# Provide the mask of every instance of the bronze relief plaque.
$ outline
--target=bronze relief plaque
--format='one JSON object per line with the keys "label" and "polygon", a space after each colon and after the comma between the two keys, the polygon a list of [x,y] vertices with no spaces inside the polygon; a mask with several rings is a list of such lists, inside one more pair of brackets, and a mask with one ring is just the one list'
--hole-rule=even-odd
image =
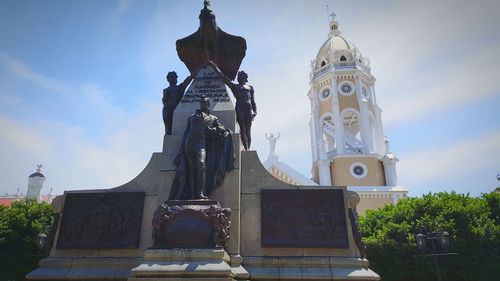
{"label": "bronze relief plaque", "polygon": [[145,193],[143,192],[113,192],[103,191],[101,192],[71,192],[66,194],[64,206],[57,244],[57,249],[66,249],[121,248],[138,248],[140,236]]}
{"label": "bronze relief plaque", "polygon": [[348,240],[343,190],[334,189],[330,190],[318,189],[312,189],[308,190],[261,190],[261,247],[329,248],[348,248]]}

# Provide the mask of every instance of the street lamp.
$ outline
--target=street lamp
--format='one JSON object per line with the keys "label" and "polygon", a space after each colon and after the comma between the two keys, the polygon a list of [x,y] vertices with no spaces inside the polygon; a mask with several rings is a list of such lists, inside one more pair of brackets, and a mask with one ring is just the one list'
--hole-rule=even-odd
{"label": "street lamp", "polygon": [[47,241],[47,235],[44,233],[39,233],[36,237],[36,242],[39,254],[45,253],[44,252]]}
{"label": "street lamp", "polygon": [[[446,230],[439,233],[433,232],[428,232],[426,228],[422,226],[422,231],[418,234],[415,237],[417,247],[422,251],[422,257],[433,257],[436,272],[438,281],[442,280],[441,276],[438,262],[437,257],[440,256],[455,255],[458,253],[449,253],[447,252],[449,244],[449,234]],[[433,252],[429,254],[425,254],[425,251],[429,249],[429,247],[426,247],[427,243],[430,239],[430,248]],[[438,247],[442,250],[439,252],[437,251]]]}

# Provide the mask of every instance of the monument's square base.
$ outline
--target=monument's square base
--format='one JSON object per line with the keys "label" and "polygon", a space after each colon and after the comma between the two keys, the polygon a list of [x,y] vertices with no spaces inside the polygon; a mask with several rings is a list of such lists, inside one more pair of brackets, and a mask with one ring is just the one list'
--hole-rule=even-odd
{"label": "monument's square base", "polygon": [[[238,273],[233,270],[230,265],[230,258],[226,251],[222,249],[150,249],[145,252],[144,260],[141,264],[130,271],[130,277],[126,280],[131,281],[148,280],[146,281],[159,280],[198,280],[229,281],[234,280]],[[249,277],[247,273],[245,277]]]}
{"label": "monument's square base", "polygon": [[284,256],[278,257],[245,257],[243,265],[251,276],[251,280],[343,280],[358,281],[379,280],[380,277],[374,272],[368,268],[368,263],[367,259],[355,258],[327,257],[296,257]]}

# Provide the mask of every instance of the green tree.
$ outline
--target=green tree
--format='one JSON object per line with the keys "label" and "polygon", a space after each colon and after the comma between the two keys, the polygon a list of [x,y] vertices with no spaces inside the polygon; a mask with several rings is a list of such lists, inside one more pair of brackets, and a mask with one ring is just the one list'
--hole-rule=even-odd
{"label": "green tree", "polygon": [[0,206],[0,260],[3,260],[0,264],[0,281],[20,280],[24,280],[25,275],[36,268],[42,256],[38,254],[36,239],[37,234],[42,232],[47,234],[54,218],[54,211],[50,205],[44,202],[39,203],[34,200],[24,200],[13,203],[10,207]]}
{"label": "green tree", "polygon": [[500,199],[500,193],[484,194],[480,197],[476,198],[461,194],[445,192],[425,195],[420,198],[410,198],[400,201],[394,205],[388,205],[378,210],[367,211],[365,215],[360,217],[360,227],[367,250],[370,267],[379,274],[384,281],[417,281],[436,280],[436,275],[432,258],[420,258],[415,243],[415,235],[424,227],[429,231],[439,232],[446,229],[450,234],[450,251],[459,253],[455,256],[442,256],[438,258],[443,280],[470,281],[483,281],[496,280],[500,274],[500,227],[499,223]]}

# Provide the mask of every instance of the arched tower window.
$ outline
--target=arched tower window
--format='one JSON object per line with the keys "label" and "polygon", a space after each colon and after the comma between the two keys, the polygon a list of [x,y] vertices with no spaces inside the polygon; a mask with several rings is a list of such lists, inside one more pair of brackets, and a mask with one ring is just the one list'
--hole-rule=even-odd
{"label": "arched tower window", "polygon": [[363,147],[360,137],[359,112],[353,108],[344,109],[341,115],[343,121],[344,131],[344,135],[345,139],[344,143],[345,147],[345,151],[350,154],[358,154],[362,153],[362,147]]}
{"label": "arched tower window", "polygon": [[323,135],[323,139],[325,146],[325,151],[328,152],[333,151],[336,149],[335,138],[335,129],[333,119],[333,115],[330,113],[325,113],[320,119],[320,124],[322,127]]}
{"label": "arched tower window", "polygon": [[326,61],[322,61],[321,63],[321,67],[325,66],[326,65]]}
{"label": "arched tower window", "polygon": [[340,57],[340,61],[347,61],[346,57],[343,55]]}

